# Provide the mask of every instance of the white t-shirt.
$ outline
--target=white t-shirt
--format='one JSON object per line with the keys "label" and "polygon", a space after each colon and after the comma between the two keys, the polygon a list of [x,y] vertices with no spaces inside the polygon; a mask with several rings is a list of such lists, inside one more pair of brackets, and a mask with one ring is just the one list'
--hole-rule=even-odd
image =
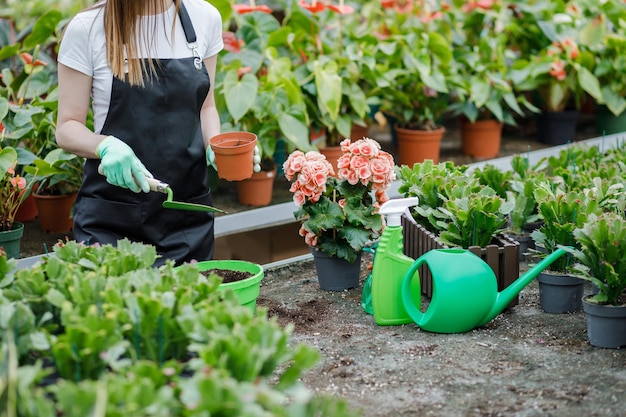
{"label": "white t-shirt", "polygon": [[[78,13],[68,24],[61,42],[58,57],[59,63],[93,77],[92,92],[92,104],[94,112],[94,131],[99,134],[103,126],[108,112],[113,76],[107,62],[103,18],[103,8],[95,8]],[[193,56],[193,52],[187,44],[182,25],[175,12],[175,7],[171,6],[165,13],[142,17],[142,27],[150,33],[156,31],[152,50],[150,56],[162,59],[183,58]],[[196,33],[198,51],[204,59],[219,53],[223,49],[222,28],[222,19],[217,9],[205,0],[185,0],[184,2]],[[172,40],[172,23],[176,17],[176,24]],[[144,57],[148,54],[144,51],[140,51]]]}

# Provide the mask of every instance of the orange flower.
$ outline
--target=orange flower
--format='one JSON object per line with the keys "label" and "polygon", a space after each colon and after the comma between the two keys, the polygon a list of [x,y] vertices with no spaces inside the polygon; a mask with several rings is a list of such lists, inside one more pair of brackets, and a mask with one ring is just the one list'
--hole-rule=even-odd
{"label": "orange flower", "polygon": [[567,38],[562,41],[561,46],[564,51],[569,53],[570,59],[575,60],[579,55],[579,49],[576,43],[571,39]]}
{"label": "orange flower", "polygon": [[550,68],[549,74],[553,77],[555,77],[558,81],[562,81],[566,78],[567,74],[565,71],[565,63],[559,59],[556,59],[555,61],[551,63]]}
{"label": "orange flower", "polygon": [[32,65],[32,67],[45,66],[49,65],[47,63],[38,59],[33,62],[33,58],[31,54],[27,53],[25,53],[19,54],[27,65]]}
{"label": "orange flower", "polygon": [[385,191],[395,179],[395,175],[393,158],[389,153],[382,151],[379,143],[372,139],[364,138],[353,142],[349,139],[344,139],[340,144],[342,155],[337,161],[338,171],[336,177],[331,165],[321,153],[296,151],[292,152],[283,165],[284,176],[291,182],[290,190],[293,194],[293,200],[298,208],[294,213],[302,223],[299,233],[308,245],[316,248],[330,255],[336,255],[352,262],[365,244],[355,247],[349,236],[343,235],[341,231],[347,226],[353,230],[361,229],[353,232],[363,237],[363,241],[379,237],[382,230],[383,223],[377,208],[389,198]]}
{"label": "orange flower", "polygon": [[383,24],[378,30],[374,30],[373,34],[380,40],[384,40],[388,39],[391,35],[391,32],[386,25]]}
{"label": "orange flower", "polygon": [[244,75],[251,72],[252,70],[253,69],[249,66],[245,66],[247,67],[239,67],[237,71],[238,77],[240,80],[243,76]]}

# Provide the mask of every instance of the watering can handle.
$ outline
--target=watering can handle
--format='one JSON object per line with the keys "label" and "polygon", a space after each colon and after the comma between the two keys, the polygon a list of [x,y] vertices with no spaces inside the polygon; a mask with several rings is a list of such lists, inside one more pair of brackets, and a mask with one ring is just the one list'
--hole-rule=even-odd
{"label": "watering can handle", "polygon": [[[151,178],[146,178],[150,187],[150,190],[154,192],[160,192],[166,194],[167,194],[167,189],[169,188],[169,184],[163,182],[157,179]],[[98,172],[100,175],[104,175],[104,174],[100,165],[98,167]]]}

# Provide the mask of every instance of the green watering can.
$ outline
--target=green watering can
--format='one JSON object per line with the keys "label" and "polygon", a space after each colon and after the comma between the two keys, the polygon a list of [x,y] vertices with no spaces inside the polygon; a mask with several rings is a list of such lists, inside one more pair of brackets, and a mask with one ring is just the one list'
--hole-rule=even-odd
{"label": "green watering can", "polygon": [[[407,271],[402,282],[401,294],[404,306],[411,319],[423,330],[439,333],[457,333],[466,332],[486,324],[494,318],[543,270],[562,255],[568,253],[563,249],[559,248],[538,263],[501,292],[497,292],[497,280],[495,274],[488,264],[469,250],[452,248],[431,250],[417,259]],[[414,275],[422,264],[428,265],[432,275],[433,290],[430,304],[424,313],[420,311],[420,306],[415,304],[411,295],[411,286]]]}

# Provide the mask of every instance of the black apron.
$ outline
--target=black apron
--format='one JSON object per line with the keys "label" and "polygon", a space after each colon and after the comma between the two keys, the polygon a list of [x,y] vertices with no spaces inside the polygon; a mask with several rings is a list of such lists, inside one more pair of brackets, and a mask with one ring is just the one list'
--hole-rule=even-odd
{"label": "black apron", "polygon": [[[190,50],[190,57],[181,59],[160,59],[156,65],[158,77],[146,77],[144,87],[132,86],[114,76],[109,110],[101,134],[114,136],[127,143],[154,177],[170,184],[176,201],[208,205],[213,205],[208,183],[208,173],[200,123],[200,110],[210,88],[210,77],[195,46],[196,34],[182,2],[179,15]],[[162,205],[166,195],[157,192],[139,193],[108,184],[105,178],[96,171],[101,160],[87,159],[82,186],[78,194],[74,215],[74,239],[87,244],[115,244],[122,238],[154,245],[160,257],[154,266],[162,265],[166,259],[174,259],[177,264],[192,260],[209,260],[213,258],[214,238],[214,215],[210,213],[164,209]]]}

